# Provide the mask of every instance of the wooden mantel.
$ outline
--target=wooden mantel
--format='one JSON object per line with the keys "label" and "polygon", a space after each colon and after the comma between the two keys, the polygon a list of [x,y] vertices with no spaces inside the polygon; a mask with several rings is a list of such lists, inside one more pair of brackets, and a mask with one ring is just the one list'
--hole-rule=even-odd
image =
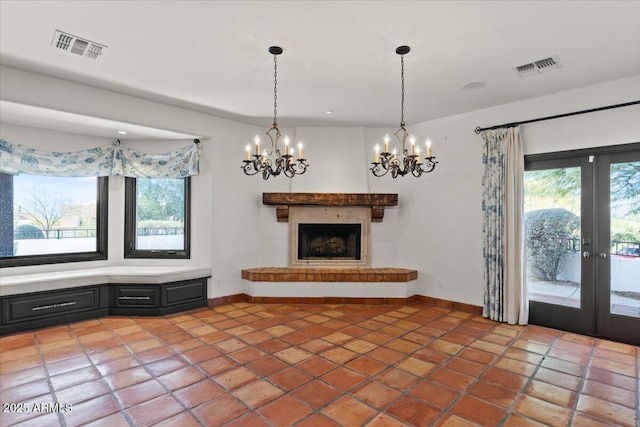
{"label": "wooden mantel", "polygon": [[371,222],[382,222],[384,215],[384,206],[398,206],[398,194],[362,193],[263,193],[263,205],[276,205],[277,222],[288,222],[289,212],[289,206],[307,205],[322,206],[363,206],[371,208]]}

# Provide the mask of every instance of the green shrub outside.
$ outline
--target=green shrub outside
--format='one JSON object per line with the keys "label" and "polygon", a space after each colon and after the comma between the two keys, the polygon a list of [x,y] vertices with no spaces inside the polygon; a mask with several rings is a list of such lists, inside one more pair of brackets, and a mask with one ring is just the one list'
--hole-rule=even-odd
{"label": "green shrub outside", "polygon": [[580,227],[580,221],[579,217],[566,209],[558,208],[531,211],[525,214],[525,236],[527,244],[527,261],[535,278],[547,281],[557,281],[561,259],[564,255],[573,251],[572,246],[573,239],[579,237]]}
{"label": "green shrub outside", "polygon": [[16,227],[15,232],[15,239],[18,240],[41,239],[45,239],[44,233],[38,228],[32,225],[24,224]]}

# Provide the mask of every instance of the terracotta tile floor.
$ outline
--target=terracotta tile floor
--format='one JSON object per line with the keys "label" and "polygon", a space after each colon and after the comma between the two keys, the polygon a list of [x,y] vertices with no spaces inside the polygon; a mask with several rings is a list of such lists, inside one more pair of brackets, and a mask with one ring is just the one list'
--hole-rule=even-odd
{"label": "terracotta tile floor", "polygon": [[0,376],[1,426],[44,426],[245,426],[477,426],[596,425],[639,426],[639,347],[533,326],[521,327],[495,323],[473,315],[418,303],[402,306],[331,305],[266,305],[239,303],[211,309],[202,309],[160,318],[110,317],[0,337]]}

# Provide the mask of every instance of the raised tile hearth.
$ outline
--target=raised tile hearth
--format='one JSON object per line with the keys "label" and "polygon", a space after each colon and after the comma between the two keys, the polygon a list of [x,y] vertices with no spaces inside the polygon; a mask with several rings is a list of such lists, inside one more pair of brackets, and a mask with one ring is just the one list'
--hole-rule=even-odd
{"label": "raised tile hearth", "polygon": [[306,267],[302,268],[290,267],[258,267],[260,268],[242,269],[242,279],[257,282],[405,282],[417,280],[417,271],[403,268],[320,268]]}

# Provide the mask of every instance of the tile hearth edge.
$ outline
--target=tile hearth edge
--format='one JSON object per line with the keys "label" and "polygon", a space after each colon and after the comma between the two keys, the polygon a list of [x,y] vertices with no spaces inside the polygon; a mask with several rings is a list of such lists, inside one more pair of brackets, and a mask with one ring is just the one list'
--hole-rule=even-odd
{"label": "tile hearth edge", "polygon": [[242,269],[242,279],[257,282],[405,282],[417,280],[417,270],[401,268],[332,268],[320,267],[316,268],[312,267],[258,267],[260,268]]}
{"label": "tile hearth edge", "polygon": [[469,304],[420,295],[415,295],[406,298],[390,297],[334,297],[330,296],[322,297],[282,297],[260,296],[253,296],[242,293],[233,295],[211,298],[208,301],[208,307],[213,308],[223,305],[244,302],[259,304],[349,304],[372,305],[405,305],[418,302],[430,304],[443,308],[461,311],[478,315],[482,315],[483,307]]}

